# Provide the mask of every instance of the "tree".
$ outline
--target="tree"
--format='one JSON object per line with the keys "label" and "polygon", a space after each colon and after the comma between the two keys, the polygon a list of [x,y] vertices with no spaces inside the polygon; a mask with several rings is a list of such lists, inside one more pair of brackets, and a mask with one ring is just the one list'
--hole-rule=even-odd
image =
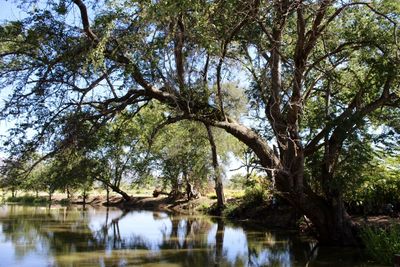
{"label": "tree", "polygon": [[[97,137],[97,145],[88,152],[87,156],[98,162],[98,167],[100,169],[95,177],[95,179],[101,182],[105,185],[107,192],[107,197],[110,188],[115,192],[119,194],[128,202],[132,197],[121,189],[121,185],[124,180],[136,184],[145,184],[145,180],[149,175],[151,164],[151,158],[148,152],[148,141],[143,124],[139,122],[143,116],[139,115],[135,118],[128,112],[123,112],[117,116],[114,120],[103,127],[96,133]],[[147,128],[151,128],[152,120],[146,120]]]}
{"label": "tree", "polygon": [[211,163],[211,151],[206,130],[203,125],[195,122],[185,123],[179,122],[174,124],[164,126],[158,130],[155,128],[158,132],[156,136],[154,136],[151,151],[153,159],[160,168],[154,170],[159,171],[161,180],[165,186],[170,186],[173,193],[178,194],[185,190],[189,200],[192,197],[194,188],[201,190],[208,181],[210,174],[214,170]]}
{"label": "tree", "polygon": [[86,204],[86,200],[88,196],[88,192],[93,188],[94,179],[98,174],[102,170],[98,168],[98,162],[86,156],[82,151],[71,149],[65,149],[51,160],[47,166],[47,175],[43,178],[43,182],[48,190],[50,197],[55,190],[66,190],[64,189],[81,191],[83,200],[83,204]]}
{"label": "tree", "polygon": [[[77,113],[84,110],[86,115],[80,119],[103,122],[128,107],[135,112],[151,99],[158,100],[173,109],[174,120],[195,120],[210,126],[223,129],[247,145],[259,158],[261,166],[273,176],[280,195],[314,223],[321,243],[340,244],[354,244],[356,240],[350,218],[345,209],[341,189],[335,186],[337,165],[344,143],[361,126],[371,122],[385,107],[394,107],[394,114],[399,114],[399,69],[393,67],[399,64],[399,46],[397,40],[397,31],[399,19],[399,4],[389,1],[378,1],[373,3],[323,0],[319,1],[186,1],[118,1],[95,6],[91,13],[82,0],[73,0],[74,6],[50,2],[49,9],[35,9],[27,19],[2,26],[0,36],[1,71],[0,78],[3,85],[14,89],[3,111],[3,118],[15,115],[19,118],[13,140],[13,152],[28,151],[43,144],[43,140],[50,140],[57,131],[57,118],[68,112]],[[247,88],[253,113],[258,115],[259,127],[250,127],[234,117],[229,109],[224,82],[235,74],[239,77],[251,77],[252,83]],[[321,152],[319,163],[319,177],[305,177],[305,160]],[[73,10],[79,10],[84,35],[66,16]],[[37,130],[33,138],[29,138],[23,130],[30,128]],[[319,183],[319,191],[311,183]],[[385,120],[378,123],[392,125]]]}
{"label": "tree", "polygon": [[11,190],[11,194],[13,198],[17,196],[17,191],[21,189],[22,185],[22,179],[21,174],[23,171],[23,167],[21,163],[19,161],[15,160],[8,160],[4,162],[3,163],[1,170],[1,174],[0,187],[7,190]]}

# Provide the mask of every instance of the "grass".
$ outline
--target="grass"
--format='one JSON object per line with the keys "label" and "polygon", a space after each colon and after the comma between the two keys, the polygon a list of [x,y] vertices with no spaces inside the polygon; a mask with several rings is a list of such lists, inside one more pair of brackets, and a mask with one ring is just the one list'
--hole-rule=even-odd
{"label": "grass", "polygon": [[361,237],[366,247],[367,253],[376,261],[388,265],[393,265],[393,258],[395,254],[400,254],[400,224],[395,224],[386,228],[382,228],[374,227],[369,226],[364,228],[361,233]]}
{"label": "grass", "polygon": [[[245,194],[245,190],[229,189],[224,189],[224,194],[226,199],[233,199],[242,198]],[[215,200],[217,199],[217,197],[214,191],[212,191],[208,193],[207,192],[206,197],[210,199]]]}
{"label": "grass", "polygon": [[244,197],[245,193],[245,190],[239,189],[226,189],[225,191],[225,195],[227,199],[233,199],[231,198],[235,199]]}

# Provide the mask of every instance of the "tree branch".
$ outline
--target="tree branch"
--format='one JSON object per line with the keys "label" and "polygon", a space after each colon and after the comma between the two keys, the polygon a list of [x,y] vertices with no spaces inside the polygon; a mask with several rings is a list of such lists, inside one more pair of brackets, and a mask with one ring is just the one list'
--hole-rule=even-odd
{"label": "tree branch", "polygon": [[90,24],[87,10],[86,6],[83,2],[82,0],[72,0],[78,7],[80,11],[83,28],[84,31],[88,37],[90,39],[94,42],[96,43],[100,40],[99,39],[94,33],[90,27]]}

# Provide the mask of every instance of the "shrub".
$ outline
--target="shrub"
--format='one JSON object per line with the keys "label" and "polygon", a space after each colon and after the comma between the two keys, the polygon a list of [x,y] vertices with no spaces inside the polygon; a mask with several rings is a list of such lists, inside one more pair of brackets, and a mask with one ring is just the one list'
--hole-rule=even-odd
{"label": "shrub", "polygon": [[391,265],[393,260],[394,255],[400,253],[400,224],[396,224],[398,225],[393,225],[385,229],[381,228],[371,227],[365,227],[361,233],[361,237],[366,247],[367,253],[376,261],[384,264]]}
{"label": "shrub", "polygon": [[243,203],[247,205],[252,205],[254,204],[259,205],[266,202],[267,199],[268,201],[269,196],[269,192],[264,188],[260,185],[257,185],[253,187],[245,190],[245,193],[243,197]]}
{"label": "shrub", "polygon": [[235,202],[236,203],[227,203],[227,204],[224,209],[222,214],[224,217],[233,218],[238,217],[238,216],[240,213],[242,208],[240,204]]}
{"label": "shrub", "polygon": [[243,196],[240,200],[238,199],[234,201],[227,203],[223,213],[224,216],[232,218],[239,217],[244,213],[250,210],[254,210],[255,207],[261,207],[269,205],[271,203],[271,199],[273,195],[269,182],[264,180],[257,180],[250,184],[248,184]]}
{"label": "shrub", "polygon": [[216,200],[217,198],[216,194],[210,194],[206,196],[208,197],[208,198],[212,200]]}
{"label": "shrub", "polygon": [[37,197],[30,195],[24,195],[26,196],[14,197],[8,197],[6,200],[6,202],[10,202],[26,204],[41,204],[49,202],[47,201],[49,200],[45,197]]}
{"label": "shrub", "polygon": [[71,201],[70,199],[66,198],[62,199],[59,201],[60,206],[61,205],[66,205],[64,206],[70,205]]}

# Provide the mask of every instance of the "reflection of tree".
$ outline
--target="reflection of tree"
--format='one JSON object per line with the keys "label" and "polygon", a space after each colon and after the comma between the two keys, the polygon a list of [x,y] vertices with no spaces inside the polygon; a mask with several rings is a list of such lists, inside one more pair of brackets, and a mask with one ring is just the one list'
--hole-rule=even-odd
{"label": "reflection of tree", "polygon": [[215,238],[216,242],[215,257],[215,266],[217,266],[221,263],[223,256],[223,246],[224,234],[225,226],[223,221],[220,217],[217,221],[217,229]]}
{"label": "reflection of tree", "polygon": [[5,241],[11,241],[15,246],[15,253],[18,258],[23,258],[27,254],[31,252],[39,252],[40,248],[35,245],[39,242],[44,246],[48,247],[45,239],[38,234],[38,230],[42,224],[42,220],[47,220],[51,217],[49,214],[41,212],[38,207],[30,208],[27,214],[26,209],[28,208],[24,207],[8,206],[8,218],[0,218],[0,222],[2,226],[2,230]]}
{"label": "reflection of tree", "polygon": [[[49,255],[54,255],[69,254],[77,252],[91,251],[104,248],[103,244],[96,241],[88,225],[88,219],[85,212],[66,212],[68,208],[50,209],[39,207],[31,207],[9,206],[8,217],[5,219],[0,219],[5,239],[11,241],[14,245],[15,252],[21,259],[30,252],[40,253],[41,254],[45,252]],[[56,262],[58,257],[55,257]]]}
{"label": "reflection of tree", "polygon": [[[130,249],[134,251],[147,251],[147,253],[142,254],[139,259],[135,259],[135,264],[139,264],[152,263],[162,261],[183,264],[183,266],[213,266],[214,260],[211,254],[207,242],[207,235],[212,227],[212,223],[206,218],[185,217],[174,215],[167,216],[159,213],[153,213],[151,218],[156,221],[169,219],[170,227],[161,227],[158,234],[162,237],[160,243],[150,238],[144,234],[132,234],[125,238],[121,238],[118,232],[111,231],[111,229],[119,229],[119,223],[124,220],[125,214],[104,225],[101,231],[98,232],[96,236],[99,238],[99,234],[107,235],[109,238],[101,237],[103,240],[107,240],[108,244],[113,244],[113,248],[119,248]],[[129,255],[120,256],[119,260],[123,259],[129,263]]]}
{"label": "reflection of tree", "polygon": [[[97,230],[92,230],[89,226],[92,219],[84,210],[67,208],[55,209],[46,208],[9,206],[8,218],[0,220],[4,237],[15,245],[16,254],[21,258],[29,252],[38,253],[54,258],[54,266],[79,266],[86,265],[105,266],[138,265],[164,262],[184,266],[291,266],[293,261],[305,263],[312,248],[303,244],[300,240],[279,232],[268,232],[244,225],[240,226],[232,226],[220,219],[213,221],[206,217],[201,217],[170,215],[163,213],[139,212],[122,212],[117,217],[109,215],[108,210],[101,219],[102,223]],[[136,221],[135,216],[141,214],[141,223],[151,220],[155,228],[148,232],[142,233],[135,228]],[[232,235],[242,240],[235,244],[228,240],[232,240]],[[132,226],[132,233],[123,232],[128,224]]]}
{"label": "reflection of tree", "polygon": [[168,255],[168,261],[175,263],[179,263],[183,266],[212,266],[214,262],[207,243],[207,235],[212,228],[212,224],[208,219],[199,217],[172,217],[172,230],[168,241],[163,244],[162,248],[167,250],[171,249],[175,249],[175,253]]}
{"label": "reflection of tree", "polygon": [[[105,218],[105,222],[99,231],[95,232],[94,234],[96,239],[103,244],[108,244],[106,245],[111,246],[112,249],[119,249],[123,248],[122,245],[122,240],[120,231],[119,226],[119,221],[123,219],[128,213],[127,211],[122,212],[118,217],[114,218],[109,222],[109,209],[107,206]],[[110,235],[110,230],[111,228],[112,235]]]}
{"label": "reflection of tree", "polygon": [[311,250],[310,246],[303,241],[301,241],[297,235],[288,233],[287,231],[266,231],[262,229],[255,231],[254,225],[250,225],[243,224],[241,226],[246,234],[248,250],[248,257],[247,261],[249,266],[292,266],[294,262],[306,262],[307,256]]}

